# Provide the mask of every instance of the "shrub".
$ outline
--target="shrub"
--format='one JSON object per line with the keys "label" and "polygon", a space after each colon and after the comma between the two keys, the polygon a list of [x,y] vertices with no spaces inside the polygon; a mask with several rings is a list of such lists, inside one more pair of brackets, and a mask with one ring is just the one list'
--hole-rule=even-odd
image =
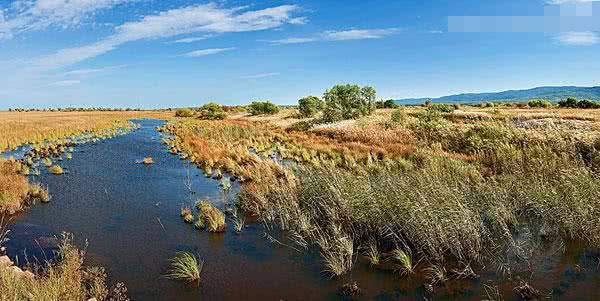
{"label": "shrub", "polygon": [[207,120],[220,120],[225,119],[226,115],[224,109],[216,103],[210,102],[211,103],[204,104],[199,110],[200,113],[198,118],[200,119]]}
{"label": "shrub", "polygon": [[566,108],[576,108],[577,106],[577,100],[573,97],[569,97],[565,100],[558,101],[559,107]]}
{"label": "shrub", "polygon": [[324,95],[325,106],[323,119],[328,122],[357,118],[361,116],[369,115],[374,111],[375,107],[376,90],[374,88],[367,86],[361,88],[357,85],[337,85],[326,91]]}
{"label": "shrub", "polygon": [[393,109],[395,109],[399,107],[399,106],[396,102],[396,101],[392,99],[389,99],[384,102],[384,108]]}
{"label": "shrub", "polygon": [[600,104],[597,102],[592,101],[588,100],[582,100],[577,103],[577,107],[579,108],[586,109],[595,109],[600,108]]}
{"label": "shrub", "polygon": [[298,109],[301,116],[306,118],[311,117],[313,116],[323,108],[323,105],[322,100],[315,96],[308,96],[299,100],[299,105]]}
{"label": "shrub", "polygon": [[264,115],[262,114],[270,115],[278,113],[280,109],[278,106],[268,101],[263,102],[255,101],[248,106],[248,112],[252,115]]}
{"label": "shrub", "polygon": [[391,121],[395,123],[401,123],[407,120],[407,115],[403,108],[399,108],[401,109],[397,109],[392,113],[391,117]]}
{"label": "shrub", "polygon": [[529,100],[528,105],[529,107],[536,108],[547,108],[552,106],[552,103],[546,100],[540,99],[532,99],[534,100]]}
{"label": "shrub", "polygon": [[432,104],[427,107],[427,111],[436,111],[442,113],[450,113],[454,111],[454,107],[452,107],[446,104],[439,103],[436,103]]}
{"label": "shrub", "polygon": [[180,108],[182,109],[177,109],[175,115],[177,117],[192,117],[193,115],[193,111],[187,108]]}

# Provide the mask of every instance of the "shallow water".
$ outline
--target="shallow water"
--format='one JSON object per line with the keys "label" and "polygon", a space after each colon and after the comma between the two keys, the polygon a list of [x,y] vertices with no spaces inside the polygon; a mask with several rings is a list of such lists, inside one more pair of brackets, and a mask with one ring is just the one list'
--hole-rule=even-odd
{"label": "shallow water", "polygon": [[[22,263],[25,257],[30,261],[43,261],[50,257],[57,241],[53,237],[64,231],[74,234],[78,245],[82,246],[89,242],[86,264],[105,266],[111,281],[124,281],[133,300],[274,300],[339,299],[338,288],[349,279],[356,280],[362,290],[362,299],[395,300],[422,300],[425,293],[422,287],[422,274],[411,278],[401,278],[391,270],[374,269],[362,260],[358,261],[354,270],[344,279],[332,280],[321,272],[323,267],[316,251],[297,252],[290,248],[271,242],[265,238],[262,225],[251,222],[241,234],[237,236],[230,223],[226,234],[212,234],[196,230],[190,225],[184,223],[179,215],[180,206],[189,198],[185,182],[191,180],[194,198],[209,196],[213,201],[221,199],[217,181],[205,177],[201,171],[167,152],[167,148],[160,144],[160,134],[153,129],[163,122],[152,120],[140,120],[141,128],[129,134],[113,138],[97,144],[86,144],[77,147],[72,159],[59,163],[69,171],[66,175],[55,176],[43,171],[41,176],[32,179],[47,185],[53,198],[49,204],[38,204],[14,219],[11,225],[11,240],[7,243],[8,255]],[[595,254],[586,253],[580,244],[572,243],[567,245],[566,252],[545,259],[532,283],[536,288],[547,291],[552,290],[555,297],[567,300],[587,300],[600,299],[600,279]],[[190,251],[198,253],[205,261],[200,287],[190,287],[182,283],[161,278],[168,268],[168,260],[178,251]],[[483,284],[498,277],[494,272],[486,271],[479,280],[448,281],[444,286],[436,289],[435,299],[450,300],[454,299],[479,300],[486,297]],[[499,286],[506,299],[517,299],[512,290],[516,281],[503,281]],[[145,157],[152,157],[155,164],[146,166],[134,163]]]}

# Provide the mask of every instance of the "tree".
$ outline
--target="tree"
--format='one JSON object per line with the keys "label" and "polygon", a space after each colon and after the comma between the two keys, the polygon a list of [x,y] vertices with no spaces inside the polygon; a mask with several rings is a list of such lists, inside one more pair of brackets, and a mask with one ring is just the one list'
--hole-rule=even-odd
{"label": "tree", "polygon": [[308,118],[313,116],[323,108],[323,104],[320,98],[319,98],[315,96],[308,96],[299,100],[299,112],[301,116]]}
{"label": "tree", "polygon": [[324,93],[324,121],[336,121],[356,118],[370,114],[374,111],[375,107],[376,90],[372,87],[366,86],[362,88],[357,85],[346,85],[337,85]]}
{"label": "tree", "polygon": [[205,104],[199,108],[200,115],[199,113],[199,119],[208,120],[220,120],[225,119],[226,115],[223,108],[217,104],[213,102],[212,102]]}
{"label": "tree", "polygon": [[568,97],[566,100],[562,100],[558,102],[558,103],[560,107],[571,108],[576,108],[577,106],[577,102],[576,98],[572,97]]}

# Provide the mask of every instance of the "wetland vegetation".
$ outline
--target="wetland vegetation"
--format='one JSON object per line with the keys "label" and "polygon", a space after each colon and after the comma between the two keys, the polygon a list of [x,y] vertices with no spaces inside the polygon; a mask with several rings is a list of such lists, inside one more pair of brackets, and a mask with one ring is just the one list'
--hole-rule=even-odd
{"label": "wetland vegetation", "polygon": [[[430,299],[438,295],[465,297],[454,285],[477,287],[478,298],[494,298],[560,296],[552,289],[557,283],[537,283],[545,272],[544,261],[566,253],[572,244],[581,244],[585,259],[600,262],[600,133],[600,113],[589,105],[574,106],[533,99],[526,104],[500,103],[465,105],[430,103],[417,106],[399,106],[389,101],[377,101],[374,88],[343,85],[326,90],[322,100],[312,95],[301,99],[297,107],[281,108],[265,101],[234,109],[211,103],[199,108],[118,114],[111,112],[80,113],[46,112],[53,118],[66,118],[51,135],[38,112],[14,112],[1,114],[32,114],[33,122],[16,132],[16,120],[0,129],[4,148],[15,150],[27,144],[20,157],[0,160],[0,210],[11,215],[36,203],[49,201],[48,187],[35,183],[43,166],[49,173],[70,175],[63,166],[77,159],[78,145],[100,142],[136,129],[135,116],[167,120],[155,128],[161,135],[148,140],[162,143],[162,151],[188,166],[181,191],[178,207],[170,206],[196,235],[233,236],[242,241],[246,227],[259,227],[269,240],[291,252],[317,253],[319,269],[334,281],[349,281],[341,289],[351,295],[368,292],[352,275],[366,262],[371,273],[389,270],[394,281],[409,281],[418,294]],[[0,277],[0,290],[14,297],[26,294],[28,286],[33,296],[63,296],[71,301],[87,298],[110,301],[104,271],[81,266],[83,255],[65,235],[55,260],[36,267],[32,283],[9,282]],[[163,277],[204,286],[204,261],[192,248],[179,249]],[[141,173],[160,167],[165,157],[144,153],[130,163],[143,163],[136,172]],[[192,181],[206,181],[214,185],[214,197],[196,197]],[[74,295],[66,295],[55,286],[62,281],[68,281]],[[178,226],[158,217],[157,222],[165,233]],[[190,165],[207,178],[191,180]],[[586,263],[583,269],[595,275],[597,265]],[[148,135],[155,135],[154,128],[146,128]],[[101,117],[88,122],[94,113]],[[583,268],[578,263],[571,269]]]}

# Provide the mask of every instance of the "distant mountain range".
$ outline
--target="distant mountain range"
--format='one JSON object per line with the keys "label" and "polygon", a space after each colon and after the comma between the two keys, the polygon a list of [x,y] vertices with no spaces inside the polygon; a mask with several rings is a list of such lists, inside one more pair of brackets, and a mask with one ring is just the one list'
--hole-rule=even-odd
{"label": "distant mountain range", "polygon": [[502,101],[511,101],[516,102],[527,101],[531,99],[546,99],[552,101],[556,101],[570,97],[576,97],[577,99],[600,100],[600,86],[592,87],[560,86],[556,87],[540,87],[524,90],[511,90],[502,92],[490,93],[469,93],[446,96],[435,98],[412,98],[396,100],[397,103],[404,104],[420,104],[427,100],[434,102],[455,103],[471,103],[491,101],[491,102]]}

